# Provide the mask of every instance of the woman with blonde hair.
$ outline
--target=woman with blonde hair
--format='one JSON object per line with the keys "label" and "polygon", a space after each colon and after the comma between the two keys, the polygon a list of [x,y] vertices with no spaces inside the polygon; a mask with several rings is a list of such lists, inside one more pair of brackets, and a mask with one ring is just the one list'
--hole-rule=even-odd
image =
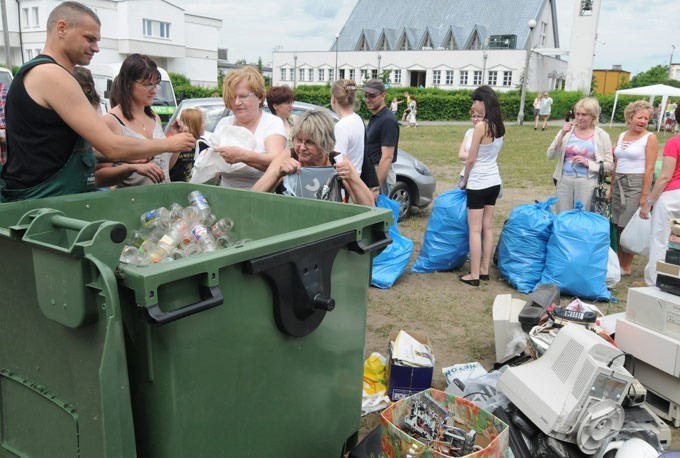
{"label": "woman with blonde hair", "polygon": [[204,123],[203,114],[200,110],[192,108],[187,108],[182,111],[177,119],[173,123],[170,128],[172,134],[183,132],[189,133],[197,140],[194,149],[185,151],[179,153],[175,160],[171,161],[170,178],[172,182],[189,182],[194,162],[199,153],[209,147],[209,143],[202,137],[205,128]]}
{"label": "woman with blonde hair", "polygon": [[374,197],[371,191],[360,178],[359,174],[350,161],[332,150],[336,142],[333,119],[325,109],[315,109],[306,112],[298,119],[291,133],[294,147],[282,154],[274,160],[265,173],[252,188],[254,191],[269,192],[277,190],[280,186],[285,176],[298,173],[302,167],[315,167],[334,166],[337,174],[340,179],[352,202],[363,205],[374,206]]}
{"label": "woman with blonde hair", "polygon": [[359,115],[355,113],[355,106],[357,102],[357,86],[354,80],[341,79],[334,82],[331,88],[331,107],[335,113],[337,113],[340,119],[335,125],[334,131],[335,137],[335,144],[334,151],[342,154],[351,161],[357,172],[361,174],[364,156],[364,147],[365,127],[363,121]]}
{"label": "woman with blonde hair", "polygon": [[[614,163],[612,171],[610,194],[612,206],[611,220],[618,228],[617,239],[620,243],[620,234],[638,209],[644,205],[651,189],[654,173],[654,169],[658,154],[658,142],[656,136],[647,130],[653,109],[650,103],[644,100],[640,100],[628,104],[624,111],[625,120],[628,129],[619,135],[614,151]],[[618,244],[618,254],[622,275],[631,275],[633,254],[625,252]]]}
{"label": "woman with blonde hair", "polygon": [[287,136],[282,119],[270,113],[263,112],[262,108],[266,93],[264,80],[261,74],[253,67],[248,66],[231,72],[224,78],[223,89],[223,96],[226,106],[230,109],[232,114],[219,121],[214,131],[218,133],[223,126],[234,126],[246,128],[255,137],[255,147],[251,150],[242,146],[221,146],[214,149],[230,164],[241,164],[242,166],[227,174],[222,174],[220,186],[250,189],[261,176],[273,159],[285,149]]}
{"label": "woman with blonde hair", "polygon": [[576,201],[581,201],[586,209],[590,209],[593,192],[598,182],[599,167],[602,163],[605,174],[610,173],[613,167],[612,148],[610,137],[607,133],[596,125],[600,112],[599,102],[593,98],[588,97],[580,100],[574,106],[575,120],[564,124],[548,149],[547,154],[548,160],[557,159],[557,163],[553,177],[556,183],[556,195],[559,199],[556,204],[557,213],[573,209]]}

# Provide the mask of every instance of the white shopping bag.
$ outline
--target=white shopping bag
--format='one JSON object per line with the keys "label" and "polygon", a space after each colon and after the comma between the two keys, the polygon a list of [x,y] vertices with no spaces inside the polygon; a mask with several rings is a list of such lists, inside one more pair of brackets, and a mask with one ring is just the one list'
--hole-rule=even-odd
{"label": "white shopping bag", "polygon": [[640,209],[638,209],[624,229],[621,235],[620,244],[624,251],[631,253],[648,257],[651,232],[651,219],[644,219],[640,217]]}

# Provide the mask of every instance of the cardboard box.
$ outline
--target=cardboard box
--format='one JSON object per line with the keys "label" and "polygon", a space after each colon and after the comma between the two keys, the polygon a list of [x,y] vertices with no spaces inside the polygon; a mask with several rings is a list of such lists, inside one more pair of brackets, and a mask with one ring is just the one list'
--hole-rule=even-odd
{"label": "cardboard box", "polygon": [[439,458],[443,458],[447,456],[432,448],[404,431],[405,419],[419,398],[427,395],[443,409],[456,417],[456,426],[466,430],[476,430],[475,444],[481,446],[482,450],[464,456],[471,458],[496,458],[506,456],[509,449],[509,426],[490,413],[464,398],[454,396],[435,389],[429,389],[412,396],[401,400],[389,407],[381,413],[382,433],[381,441],[384,455],[389,458],[412,456]]}
{"label": "cardboard box", "polygon": [[[391,400],[397,401],[427,389],[431,387],[434,367],[411,367],[393,363],[392,359],[391,344],[389,344],[388,351],[387,366],[386,370],[388,381],[388,395]],[[419,342],[432,347],[428,336],[423,334],[406,331],[411,336]],[[395,330],[390,335],[390,343],[395,340],[400,330]]]}
{"label": "cardboard box", "polygon": [[669,263],[662,261],[657,261],[657,266],[656,270],[659,272],[669,275],[669,276],[680,277],[680,265]]}

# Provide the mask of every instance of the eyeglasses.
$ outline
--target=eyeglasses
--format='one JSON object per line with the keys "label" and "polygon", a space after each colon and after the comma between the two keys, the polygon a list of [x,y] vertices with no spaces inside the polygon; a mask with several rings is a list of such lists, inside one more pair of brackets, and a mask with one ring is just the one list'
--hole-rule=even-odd
{"label": "eyeglasses", "polygon": [[250,93],[236,95],[235,98],[236,101],[245,102],[249,97],[254,95],[252,92],[248,92]]}
{"label": "eyeglasses", "polygon": [[295,146],[299,147],[303,145],[308,149],[316,146],[316,145],[313,141],[309,140],[304,140],[294,139],[293,142]]}
{"label": "eyeglasses", "polygon": [[136,83],[141,85],[142,86],[147,90],[153,90],[151,89],[159,90],[161,86],[159,83],[146,83],[139,81],[135,81]]}
{"label": "eyeglasses", "polygon": [[379,93],[374,94],[364,93],[364,95],[365,99],[370,100],[375,98],[384,93],[381,92]]}

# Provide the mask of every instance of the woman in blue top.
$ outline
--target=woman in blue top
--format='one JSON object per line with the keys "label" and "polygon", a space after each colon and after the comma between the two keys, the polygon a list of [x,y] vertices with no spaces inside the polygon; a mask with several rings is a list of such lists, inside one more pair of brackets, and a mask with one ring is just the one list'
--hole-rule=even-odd
{"label": "woman in blue top", "polygon": [[497,163],[497,158],[502,146],[505,130],[497,97],[494,91],[488,86],[481,86],[472,93],[473,111],[484,115],[484,119],[474,126],[472,142],[465,165],[464,175],[459,187],[467,190],[467,199],[470,253],[470,273],[459,277],[462,282],[478,287],[480,280],[489,280],[489,269],[493,248],[493,219],[495,204],[501,188],[501,179]]}

